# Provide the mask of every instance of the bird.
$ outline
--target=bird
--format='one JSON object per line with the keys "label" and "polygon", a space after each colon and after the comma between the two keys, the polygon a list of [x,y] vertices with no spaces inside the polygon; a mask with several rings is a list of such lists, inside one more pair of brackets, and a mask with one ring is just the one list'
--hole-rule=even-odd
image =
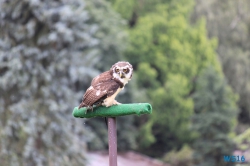
{"label": "bird", "polygon": [[109,107],[113,105],[117,105],[122,104],[115,100],[115,98],[121,90],[123,90],[126,84],[131,80],[133,73],[133,66],[128,62],[124,61],[120,61],[116,63],[110,68],[110,69],[93,78],[91,85],[86,91],[78,108],[79,109],[83,107],[87,107],[87,110],[92,109],[92,112],[94,106],[101,106]]}

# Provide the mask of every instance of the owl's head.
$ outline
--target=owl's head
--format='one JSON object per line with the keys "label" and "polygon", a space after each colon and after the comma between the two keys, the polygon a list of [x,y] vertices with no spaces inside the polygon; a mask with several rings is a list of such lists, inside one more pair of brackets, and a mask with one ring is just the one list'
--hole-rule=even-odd
{"label": "owl's head", "polygon": [[118,61],[120,62],[115,63],[111,68],[110,70],[113,77],[114,78],[115,78],[122,82],[124,85],[128,83],[128,82],[132,77],[133,72],[133,68],[131,64],[128,62],[122,61]]}

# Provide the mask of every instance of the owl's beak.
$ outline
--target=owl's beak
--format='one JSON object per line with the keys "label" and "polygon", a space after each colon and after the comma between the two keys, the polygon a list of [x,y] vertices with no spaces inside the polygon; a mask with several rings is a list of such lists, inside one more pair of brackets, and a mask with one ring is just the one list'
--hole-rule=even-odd
{"label": "owl's beak", "polygon": [[125,78],[125,74],[122,72],[119,73],[120,78]]}

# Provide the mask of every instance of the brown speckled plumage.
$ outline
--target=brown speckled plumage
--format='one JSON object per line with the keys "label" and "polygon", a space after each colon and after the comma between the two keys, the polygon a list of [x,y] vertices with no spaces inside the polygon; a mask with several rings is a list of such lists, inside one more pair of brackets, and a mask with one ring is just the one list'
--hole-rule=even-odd
{"label": "brown speckled plumage", "polygon": [[[133,70],[132,65],[127,62],[118,62],[112,66],[110,70],[103,73],[97,76],[92,80],[91,85],[86,91],[84,95],[81,103],[78,108],[85,107],[91,107],[96,104],[100,103],[106,106],[106,107],[110,106],[114,104],[120,104],[114,100],[118,92],[123,89],[126,83],[131,79]],[[110,98],[111,99],[110,101],[106,100]]]}

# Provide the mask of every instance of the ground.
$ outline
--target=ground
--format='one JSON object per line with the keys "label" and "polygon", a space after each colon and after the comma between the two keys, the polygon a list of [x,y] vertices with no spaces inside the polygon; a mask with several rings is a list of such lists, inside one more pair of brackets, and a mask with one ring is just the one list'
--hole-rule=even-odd
{"label": "ground", "polygon": [[[119,153],[117,159],[118,166],[171,166],[160,161],[138,153],[132,151],[128,151],[130,152]],[[108,152],[89,152],[87,155],[87,157],[88,161],[87,166],[109,166],[109,159]]]}

